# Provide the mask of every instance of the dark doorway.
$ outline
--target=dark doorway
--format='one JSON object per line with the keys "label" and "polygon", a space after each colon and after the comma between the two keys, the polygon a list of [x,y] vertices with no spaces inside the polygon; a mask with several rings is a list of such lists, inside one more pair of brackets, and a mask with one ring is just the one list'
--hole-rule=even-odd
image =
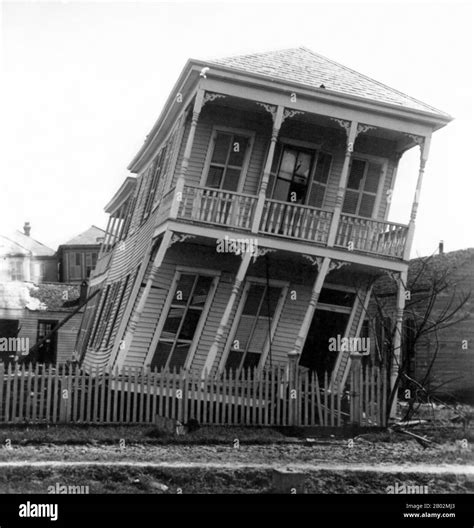
{"label": "dark doorway", "polygon": [[329,349],[330,339],[335,338],[339,335],[343,338],[349,317],[349,314],[323,310],[316,310],[310,327],[300,361],[300,366],[307,368],[318,373],[318,377],[322,378],[327,370],[329,376],[334,367],[338,353]]}
{"label": "dark doorway", "polygon": [[[38,347],[37,354],[37,362],[43,364],[52,364],[56,363],[57,349],[57,332],[55,332],[43,343]],[[37,343],[49,333],[58,323],[58,321],[48,320],[38,320]]]}
{"label": "dark doorway", "polygon": [[[19,329],[19,320],[0,319],[0,338],[14,338],[18,337]],[[0,362],[8,363],[14,360],[15,352],[7,351],[0,351]]]}

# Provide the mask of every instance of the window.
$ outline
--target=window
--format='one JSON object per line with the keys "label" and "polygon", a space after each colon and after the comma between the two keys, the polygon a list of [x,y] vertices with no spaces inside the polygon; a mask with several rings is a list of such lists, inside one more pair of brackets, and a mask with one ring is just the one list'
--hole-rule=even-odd
{"label": "window", "polygon": [[[95,252],[89,252],[85,254],[86,273],[85,278],[88,278],[95,267],[97,262],[97,253]],[[80,277],[83,278],[85,277]]]}
{"label": "window", "polygon": [[155,200],[155,196],[158,186],[159,181],[163,172],[164,167],[165,163],[165,158],[167,150],[167,145],[164,146],[156,157],[150,169],[151,177],[150,185],[149,187],[143,214],[143,219],[147,218],[152,208],[152,206]]}
{"label": "window", "polygon": [[351,165],[342,212],[370,218],[373,215],[382,167],[382,163],[370,162],[359,159],[353,159]]}
{"label": "window", "polygon": [[11,260],[10,263],[10,268],[11,280],[14,281],[24,281],[23,262],[22,260]]}
{"label": "window", "polygon": [[179,369],[184,367],[194,340],[196,329],[203,313],[213,280],[212,276],[178,272],[178,278],[171,302],[151,364],[151,369],[174,368]]}
{"label": "window", "polygon": [[111,324],[110,323],[108,334],[105,342],[105,346],[108,347],[111,339],[115,332],[115,328],[119,313],[122,305],[124,301],[124,297],[126,292],[130,277],[128,274],[125,279],[120,293],[118,302],[115,306]]}
{"label": "window", "polygon": [[272,322],[282,293],[282,288],[258,283],[248,283],[245,295],[241,302],[244,303],[240,319],[232,339],[231,347],[224,368],[237,370],[256,367],[258,366],[269,337],[271,333]]}
{"label": "window", "polygon": [[305,199],[314,158],[314,151],[299,148],[288,145],[283,145],[282,150],[281,157],[275,181],[271,182],[272,188],[272,198],[279,201],[298,203],[304,203]]}
{"label": "window", "polygon": [[330,170],[332,159],[331,155],[321,152],[320,151],[318,158],[307,202],[308,205],[319,208],[323,206],[324,199]]}
{"label": "window", "polygon": [[69,254],[69,280],[79,279],[83,279],[82,257],[82,253],[78,252],[73,252]]}
{"label": "window", "polygon": [[107,285],[106,289],[102,291],[101,296],[100,302],[97,304],[97,308],[98,314],[94,319],[94,323],[93,330],[90,336],[89,345],[93,347],[96,343],[96,337],[100,324],[102,320],[102,316],[105,306],[107,302],[110,290],[110,285]]}
{"label": "window", "polygon": [[250,138],[243,135],[218,131],[215,135],[213,143],[213,150],[205,186],[213,188],[237,192],[241,176],[245,163],[247,150],[250,143]]}

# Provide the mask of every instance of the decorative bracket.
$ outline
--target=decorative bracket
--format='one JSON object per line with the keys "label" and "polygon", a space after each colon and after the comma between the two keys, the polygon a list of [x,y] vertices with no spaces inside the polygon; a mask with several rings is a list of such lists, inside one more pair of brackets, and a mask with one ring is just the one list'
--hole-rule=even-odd
{"label": "decorative bracket", "polygon": [[287,118],[291,118],[297,115],[302,115],[305,113],[302,111],[294,110],[285,108],[283,112],[282,120],[282,124]]}
{"label": "decorative bracket", "polygon": [[374,130],[377,127],[364,124],[360,124],[360,122],[357,126],[357,135],[361,133],[364,133],[370,130]]}
{"label": "decorative bracket", "polygon": [[415,143],[421,147],[424,145],[425,138],[422,136],[417,135],[408,133],[404,133],[404,135],[410,139]]}
{"label": "decorative bracket", "polygon": [[226,98],[227,96],[223,94],[220,94],[206,91],[204,95],[202,103],[202,108],[207,102],[211,102],[217,99],[222,98]]}
{"label": "decorative bracket", "polygon": [[275,122],[276,115],[277,111],[277,107],[273,105],[265,103],[260,102],[256,102],[256,104],[264,108],[267,112],[271,114],[273,122]]}
{"label": "decorative bracket", "polygon": [[310,262],[312,266],[317,266],[318,268],[319,269],[323,259],[323,257],[305,254],[302,254],[302,257],[306,259]]}
{"label": "decorative bracket", "polygon": [[270,248],[262,247],[258,247],[256,253],[254,253],[253,260],[254,264],[255,263],[257,258],[261,256],[265,256],[266,254],[275,252],[277,250]]}
{"label": "decorative bracket", "polygon": [[351,123],[350,121],[345,120],[337,118],[331,117],[330,119],[335,122],[341,127],[345,129],[347,137],[349,134]]}
{"label": "decorative bracket", "polygon": [[331,261],[329,265],[328,272],[329,273],[334,270],[337,270],[346,265],[349,265],[350,263],[346,261],[332,260]]}
{"label": "decorative bracket", "polygon": [[173,233],[170,240],[168,248],[169,247],[171,247],[174,243],[179,242],[183,242],[187,240],[188,239],[193,239],[197,237],[195,235],[180,233]]}

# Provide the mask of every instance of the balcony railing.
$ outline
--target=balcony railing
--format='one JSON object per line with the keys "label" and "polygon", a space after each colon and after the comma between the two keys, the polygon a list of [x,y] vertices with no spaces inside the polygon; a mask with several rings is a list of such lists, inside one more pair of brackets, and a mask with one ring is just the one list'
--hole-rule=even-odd
{"label": "balcony railing", "polygon": [[405,225],[369,219],[345,214],[341,214],[336,237],[335,245],[339,247],[344,247],[350,250],[355,250],[393,257],[402,258],[407,237],[408,229]]}
{"label": "balcony railing", "polygon": [[178,218],[193,221],[236,228],[246,230],[251,230],[257,200],[256,196],[249,195],[216,189],[186,185],[184,188],[182,198],[178,212]]}
{"label": "balcony railing", "polygon": [[271,234],[324,244],[327,242],[332,217],[332,213],[312,207],[273,200],[266,200],[260,225],[260,232],[267,234]]}
{"label": "balcony railing", "polygon": [[[192,185],[185,185],[180,198],[177,213],[171,214],[173,200],[178,200],[176,188],[170,190],[163,198],[156,216],[158,224],[164,222],[172,215],[181,220],[248,231],[252,229],[258,200],[257,196]],[[333,216],[332,212],[305,205],[266,199],[259,224],[259,233],[317,244],[326,246]],[[334,245],[339,248],[394,258],[403,258],[409,228],[401,224],[370,219],[347,214],[341,214]]]}

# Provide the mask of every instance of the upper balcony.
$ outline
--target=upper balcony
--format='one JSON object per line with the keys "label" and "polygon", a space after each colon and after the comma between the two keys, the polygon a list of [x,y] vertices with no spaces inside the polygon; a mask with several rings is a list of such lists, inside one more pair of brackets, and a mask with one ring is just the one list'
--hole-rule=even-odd
{"label": "upper balcony", "polygon": [[[255,219],[258,196],[247,194],[185,184],[175,219],[191,223],[224,228],[242,234],[251,233]],[[296,240],[321,246],[327,246],[330,225],[334,214],[320,208],[270,199],[266,199],[261,217],[258,223],[258,231],[254,235],[277,237],[283,240]],[[408,232],[408,226],[391,222],[371,219],[349,214],[341,214],[338,225],[334,246],[337,248],[391,258],[402,259]],[[174,187],[164,198],[157,213],[157,223],[160,224],[170,218],[171,204],[176,198],[176,190]]]}

